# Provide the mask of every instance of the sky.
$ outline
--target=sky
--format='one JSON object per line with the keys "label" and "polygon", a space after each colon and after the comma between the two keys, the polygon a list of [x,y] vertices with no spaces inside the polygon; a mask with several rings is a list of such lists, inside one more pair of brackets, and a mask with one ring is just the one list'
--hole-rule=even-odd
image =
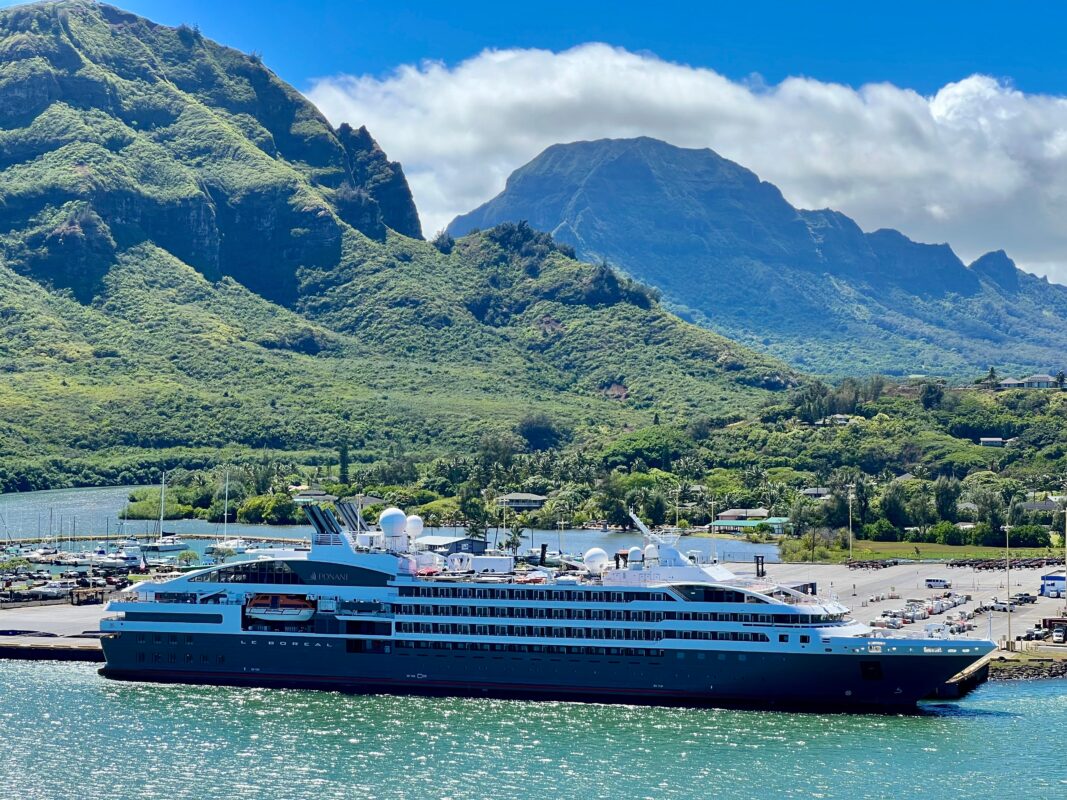
{"label": "sky", "polygon": [[686,147],[708,147],[753,169],[799,207],[833,207],[854,217],[864,228],[895,227],[922,241],[948,241],[965,260],[1002,247],[1025,268],[1067,283],[1067,60],[1062,32],[1067,29],[1067,3],[853,2],[640,3],[612,2],[442,3],[208,0],[126,0],[118,5],[165,24],[196,23],[207,37],[245,51],[258,51],[269,67],[312,99],[333,123],[365,124],[389,155],[403,164],[428,234],[502,190],[507,175],[552,143],[590,138],[650,135]]}

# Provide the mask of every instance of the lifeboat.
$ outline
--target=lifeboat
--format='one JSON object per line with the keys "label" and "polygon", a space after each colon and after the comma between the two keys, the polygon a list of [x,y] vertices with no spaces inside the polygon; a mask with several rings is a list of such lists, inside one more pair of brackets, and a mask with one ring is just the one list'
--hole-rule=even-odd
{"label": "lifeboat", "polygon": [[301,622],[309,621],[314,615],[316,610],[314,603],[305,597],[293,595],[271,595],[261,594],[252,596],[246,606],[245,611],[247,617],[266,621]]}
{"label": "lifeboat", "polygon": [[516,578],[516,582],[520,584],[541,584],[545,583],[548,577],[548,574],[542,571],[533,571],[521,575]]}

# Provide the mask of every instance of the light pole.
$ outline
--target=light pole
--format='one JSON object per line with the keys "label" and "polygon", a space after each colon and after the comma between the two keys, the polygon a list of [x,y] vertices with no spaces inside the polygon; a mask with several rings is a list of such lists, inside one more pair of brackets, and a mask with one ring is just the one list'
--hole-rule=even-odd
{"label": "light pole", "polygon": [[849,513],[848,517],[849,527],[849,562],[853,561],[853,526],[852,505],[854,497],[854,484],[849,484],[848,488],[849,492],[848,497],[848,509]]}
{"label": "light pole", "polygon": [[1006,601],[1007,617],[1007,644],[1010,651],[1014,649],[1013,646],[1011,626],[1012,612],[1010,575],[1010,526],[1005,524],[1005,555],[1006,581],[1008,597]]}

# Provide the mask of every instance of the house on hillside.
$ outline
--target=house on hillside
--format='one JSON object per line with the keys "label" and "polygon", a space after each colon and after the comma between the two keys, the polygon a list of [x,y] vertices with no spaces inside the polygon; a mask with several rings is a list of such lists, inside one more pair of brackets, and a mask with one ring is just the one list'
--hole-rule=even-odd
{"label": "house on hillside", "polygon": [[979,439],[979,444],[984,447],[1003,447],[1006,441],[1001,437],[983,437]]}
{"label": "house on hillside", "polygon": [[814,500],[821,500],[827,498],[831,493],[830,487],[809,487],[801,490],[800,494]]}
{"label": "house on hillside", "polygon": [[849,425],[852,421],[852,417],[845,414],[833,414],[815,422],[815,426],[834,426],[832,425],[842,426]]}
{"label": "house on hillside", "polygon": [[1000,381],[997,385],[999,389],[1019,389],[1025,387],[1025,381],[1013,378],[1007,378]]}
{"label": "house on hillside", "polygon": [[539,510],[543,507],[548,497],[537,494],[520,492],[513,492],[501,496],[496,499],[497,504],[508,508],[517,511]]}
{"label": "house on hillside", "polygon": [[1034,374],[1024,379],[1024,386],[1028,389],[1044,389],[1056,387],[1056,378],[1047,374]]}
{"label": "house on hillside", "polygon": [[729,521],[738,520],[750,520],[763,521],[767,520],[770,515],[768,509],[762,508],[749,509],[737,508],[732,508],[724,511],[716,515],[716,520],[725,520]]}
{"label": "house on hillside", "polygon": [[1020,503],[1020,508],[1024,511],[1030,513],[1055,513],[1061,509],[1061,504],[1053,500],[1038,500]]}

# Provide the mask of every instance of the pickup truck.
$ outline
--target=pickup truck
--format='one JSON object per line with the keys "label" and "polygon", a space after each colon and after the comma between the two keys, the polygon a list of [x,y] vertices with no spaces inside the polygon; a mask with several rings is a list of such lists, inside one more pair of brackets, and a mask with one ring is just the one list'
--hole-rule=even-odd
{"label": "pickup truck", "polygon": [[1016,604],[1012,602],[998,600],[994,599],[991,605],[993,611],[1003,612],[1014,611],[1016,610]]}
{"label": "pickup truck", "polygon": [[1026,593],[1019,593],[1011,596],[1011,602],[1022,604],[1031,604],[1036,603],[1036,596]]}

